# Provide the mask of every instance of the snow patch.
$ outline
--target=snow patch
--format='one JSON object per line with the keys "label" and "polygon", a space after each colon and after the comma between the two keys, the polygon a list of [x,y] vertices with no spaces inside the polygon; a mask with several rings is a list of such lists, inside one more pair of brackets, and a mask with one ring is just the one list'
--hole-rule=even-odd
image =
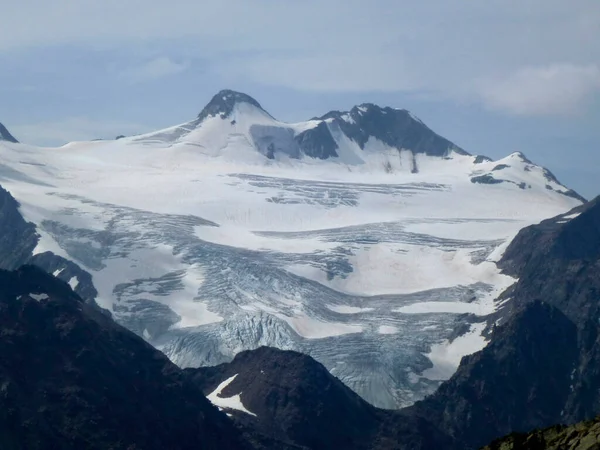
{"label": "snow patch", "polygon": [[343,305],[327,305],[327,308],[332,311],[341,314],[356,314],[365,312],[369,312],[374,310],[374,308],[365,308]]}
{"label": "snow patch", "polygon": [[570,220],[575,218],[579,216],[582,213],[573,213],[568,215],[562,216],[562,219]]}
{"label": "snow patch", "polygon": [[378,333],[384,335],[396,334],[400,331],[399,330],[396,326],[380,325],[378,329]]}
{"label": "snow patch", "polygon": [[48,299],[49,297],[48,295],[44,293],[38,294],[30,293],[29,296],[35,300],[39,302],[39,301]]}
{"label": "snow patch", "polygon": [[481,350],[488,344],[482,334],[486,326],[485,322],[481,323],[473,324],[468,332],[463,335],[458,337],[451,342],[447,340],[441,343],[432,346],[430,352],[426,355],[433,364],[433,367],[425,370],[421,375],[427,379],[436,381],[449,379],[456,371],[463,356],[469,355]]}
{"label": "snow patch", "polygon": [[231,397],[224,398],[220,396],[223,389],[233,382],[238,375],[236,374],[219,384],[217,388],[211,393],[206,398],[214,405],[220,408],[240,411],[245,413],[256,417],[256,415],[248,410],[243,404],[241,400],[241,392],[238,394]]}
{"label": "snow patch", "polygon": [[292,317],[281,314],[276,314],[276,316],[283,320],[299,335],[307,339],[319,339],[348,334],[359,333],[363,331],[363,327],[359,325],[355,325],[342,323],[328,322],[311,317],[303,313],[300,313]]}
{"label": "snow patch", "polygon": [[75,290],[76,288],[79,284],[79,279],[76,277],[78,276],[73,276],[68,282],[72,290]]}

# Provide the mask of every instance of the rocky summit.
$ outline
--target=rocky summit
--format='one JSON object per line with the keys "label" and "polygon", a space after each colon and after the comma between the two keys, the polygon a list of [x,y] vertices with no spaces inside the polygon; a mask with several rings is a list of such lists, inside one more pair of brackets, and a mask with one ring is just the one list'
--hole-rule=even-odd
{"label": "rocky summit", "polygon": [[5,141],[14,143],[18,143],[18,141],[13,137],[5,126],[1,123],[0,124],[0,141]]}

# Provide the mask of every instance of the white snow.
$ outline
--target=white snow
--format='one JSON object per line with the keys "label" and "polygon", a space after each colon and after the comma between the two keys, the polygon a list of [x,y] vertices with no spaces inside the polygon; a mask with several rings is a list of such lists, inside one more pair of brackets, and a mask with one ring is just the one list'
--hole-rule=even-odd
{"label": "white snow", "polygon": [[29,296],[38,302],[42,300],[48,299],[49,297],[47,294],[43,293],[40,294],[30,293]]}
{"label": "white snow", "polygon": [[76,288],[79,284],[79,279],[75,276],[73,276],[68,282],[72,290],[75,290]]}
{"label": "white snow", "polygon": [[582,213],[573,213],[568,215],[562,216],[562,219],[570,220],[575,218],[579,216]]}
{"label": "white snow", "polygon": [[337,313],[342,314],[355,314],[372,311],[375,309],[373,308],[364,308],[345,305],[327,305],[327,308]]}
{"label": "white snow", "polygon": [[383,335],[396,334],[400,331],[399,330],[396,326],[382,325],[378,327],[378,333]]}
{"label": "white snow", "polygon": [[485,322],[472,325],[468,333],[458,337],[451,342],[447,341],[432,346],[430,352],[426,356],[433,362],[433,367],[425,370],[422,374],[423,377],[432,380],[445,380],[451,377],[456,370],[463,356],[469,355],[483,349],[487,343],[482,333],[486,326]]}
{"label": "white snow", "polygon": [[[518,152],[500,160],[474,164],[474,158],[453,153],[448,160],[392,148],[372,137],[362,149],[328,121],[340,157],[324,160],[278,154],[271,161],[258,152],[255,132],[258,126],[261,138],[293,139],[294,135],[320,125],[320,120],[291,124],[278,122],[257,107],[239,103],[226,121],[214,116],[197,126],[190,122],[153,133],[113,141],[77,142],[58,148],[43,148],[20,144],[0,143],[0,183],[19,201],[23,217],[36,225],[40,238],[34,253],[51,251],[81,266],[92,275],[99,305],[115,312],[113,305],[120,301],[119,315],[134,314],[127,303],[148,300],[166,305],[182,319],[172,327],[193,332],[205,325],[252,317],[254,312],[284,320],[295,333],[306,339],[319,339],[355,333],[378,334],[377,340],[405,330],[386,320],[373,323],[371,296],[387,296],[384,310],[379,303],[376,309],[411,320],[411,315],[429,312],[488,314],[496,309],[495,296],[516,280],[501,274],[495,264],[519,229],[550,217],[566,213],[581,202],[558,193],[567,189],[546,179],[542,168],[526,162]],[[431,349],[438,376],[447,376],[459,355],[474,348],[458,338],[451,344]],[[429,291],[477,284],[489,285],[491,290],[476,292],[472,303],[443,298],[427,298]],[[493,185],[471,183],[471,177],[488,174],[506,182]],[[394,304],[393,296],[421,293],[423,302]],[[438,335],[441,329],[434,324],[424,326],[422,332]],[[219,226],[200,225],[202,218]],[[75,288],[80,280],[74,277],[68,281]],[[465,339],[482,344],[470,333]],[[416,160],[419,173],[410,173]],[[501,163],[510,167],[493,171]],[[269,129],[283,131],[269,136]]]}
{"label": "white snow", "polygon": [[58,269],[53,272],[53,276],[57,277],[58,275],[59,277],[60,273],[65,269]]}
{"label": "white snow", "polygon": [[291,317],[283,314],[277,314],[275,315],[283,320],[299,335],[307,339],[318,339],[355,333],[359,333],[363,331],[363,327],[359,325],[331,322],[326,321],[311,317],[301,312]]}
{"label": "white snow", "polygon": [[196,227],[196,236],[201,239],[208,242],[236,247],[241,247],[252,250],[275,251],[290,253],[311,253],[321,250],[329,250],[335,247],[334,243],[323,242],[318,239],[304,238],[293,239],[273,238],[264,237],[230,223],[219,227],[201,226]]}
{"label": "white snow", "polygon": [[485,315],[490,313],[492,311],[486,310],[482,310],[483,306],[479,303],[442,302],[427,302],[417,303],[399,308],[392,311],[407,314],[445,313],[461,314],[466,313],[470,313],[480,315]]}
{"label": "white snow", "polygon": [[256,414],[253,413],[246,409],[241,400],[241,392],[238,394],[231,397],[224,398],[220,396],[222,391],[230,384],[234,381],[238,374],[236,374],[219,384],[217,388],[211,393],[207,397],[210,402],[214,405],[220,408],[240,411],[245,413],[256,417]]}

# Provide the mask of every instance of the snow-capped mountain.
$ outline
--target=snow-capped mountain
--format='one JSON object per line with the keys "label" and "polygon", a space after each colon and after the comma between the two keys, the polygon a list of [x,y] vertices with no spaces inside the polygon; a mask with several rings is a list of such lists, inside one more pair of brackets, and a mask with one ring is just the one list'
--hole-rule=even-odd
{"label": "snow-capped mountain", "polygon": [[[226,90],[217,94],[193,121],[141,137],[143,142],[182,143],[198,146],[213,154],[239,141],[243,145],[250,145],[267,158],[274,159],[280,155],[298,159],[304,156],[321,159],[336,158],[353,165],[365,163],[364,151],[381,151],[381,143],[390,148],[410,150],[413,154],[424,154],[434,156],[445,156],[452,152],[464,155],[468,154],[453,143],[433,132],[421,121],[406,110],[384,108],[371,104],[362,104],[347,112],[333,111],[320,118],[296,124],[280,123],[264,110],[258,102],[245,94]],[[419,171],[414,159],[407,162],[412,171]],[[217,145],[212,140],[216,136],[223,140]]]}
{"label": "snow-capped mountain", "polygon": [[21,214],[36,225],[40,238],[33,253],[53,252],[89,271],[95,290],[69,271],[69,283],[82,295],[112,312],[116,320],[165,352],[175,362],[183,367],[215,364],[231,360],[237,352],[266,345],[309,353],[373,405],[393,408],[411,403],[431,392],[454,372],[462,356],[483,348],[486,317],[497,309],[493,299],[516,280],[500,273],[495,263],[519,229],[580,205],[583,199],[559,183],[551,173],[516,152],[498,161],[471,155],[437,134],[408,112],[368,104],[292,125],[276,120],[248,95],[223,90],[191,122],[151,133],[112,141],[74,142],[59,148],[42,148],[7,142],[0,143],[0,182],[20,203]]}

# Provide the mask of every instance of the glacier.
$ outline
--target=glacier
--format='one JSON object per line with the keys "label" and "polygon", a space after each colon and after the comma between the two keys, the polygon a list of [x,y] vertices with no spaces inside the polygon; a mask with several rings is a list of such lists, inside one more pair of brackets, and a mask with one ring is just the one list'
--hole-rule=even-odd
{"label": "glacier", "polygon": [[[193,121],[156,132],[109,141],[73,142],[58,148],[42,148],[14,142],[0,142],[0,183],[18,200],[23,217],[36,224],[39,240],[34,253],[52,252],[74,262],[91,274],[98,295],[93,299],[123,325],[145,338],[181,367],[213,365],[228,361],[238,352],[264,345],[308,353],[372,404],[389,409],[408,405],[431,393],[455,371],[461,357],[485,346],[486,318],[498,308],[494,298],[516,280],[500,273],[495,263],[519,229],[569,210],[582,201],[547,171],[517,152],[497,161],[471,155],[436,138],[415,140],[413,149],[393,146],[395,136],[356,128],[371,106],[295,124],[280,123],[252,100],[220,94],[227,107],[209,106]],[[433,143],[444,151],[433,154],[426,151]],[[76,277],[67,281],[77,293],[79,282]]]}

